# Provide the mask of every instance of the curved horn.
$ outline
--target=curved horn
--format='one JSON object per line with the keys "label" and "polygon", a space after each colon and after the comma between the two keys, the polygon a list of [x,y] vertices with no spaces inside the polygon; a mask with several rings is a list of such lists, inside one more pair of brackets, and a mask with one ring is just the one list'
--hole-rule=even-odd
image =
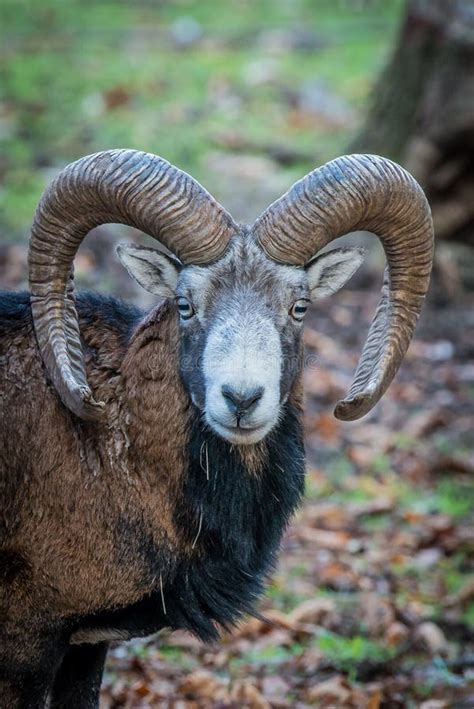
{"label": "curved horn", "polygon": [[366,414],[384,394],[398,369],[409,344],[428,288],[433,256],[433,229],[429,205],[421,188],[412,176],[394,162],[375,155],[352,155],[338,158],[315,170],[298,182],[258,218],[254,226],[255,237],[269,257],[277,261],[301,266],[308,262],[320,249],[336,238],[352,231],[367,230],[379,237],[385,249],[388,267],[380,301],[349,392],[346,398],[338,403],[335,410],[336,417],[343,420],[354,420]]}
{"label": "curved horn", "polygon": [[43,361],[64,404],[81,418],[92,419],[99,417],[103,405],[94,400],[86,379],[85,366],[73,296],[72,263],[81,241],[92,228],[105,223],[122,223],[138,228],[161,242],[185,263],[205,263],[215,260],[223,254],[230,238],[237,228],[230,215],[193,179],[158,156],[133,150],[109,150],[85,157],[67,166],[45,191],[35,214],[29,248],[29,279],[34,327]]}

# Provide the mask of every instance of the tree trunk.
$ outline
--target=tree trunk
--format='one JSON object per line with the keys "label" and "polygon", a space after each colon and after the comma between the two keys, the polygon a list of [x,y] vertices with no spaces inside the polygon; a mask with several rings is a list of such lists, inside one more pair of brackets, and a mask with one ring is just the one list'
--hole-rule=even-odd
{"label": "tree trunk", "polygon": [[367,120],[360,133],[351,146],[351,151],[381,153],[402,163],[413,173],[425,188],[432,207],[437,238],[460,241],[474,246],[474,0],[409,0],[397,43],[389,63],[377,82]]}

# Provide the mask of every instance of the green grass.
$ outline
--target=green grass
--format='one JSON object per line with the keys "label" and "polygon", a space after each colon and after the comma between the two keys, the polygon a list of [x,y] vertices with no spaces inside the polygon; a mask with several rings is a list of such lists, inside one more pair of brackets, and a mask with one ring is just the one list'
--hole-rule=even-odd
{"label": "green grass", "polygon": [[[0,188],[0,238],[26,238],[34,207],[43,188],[56,168],[86,153],[118,146],[129,146],[156,152],[189,171],[213,188],[217,178],[210,174],[205,158],[214,147],[217,132],[235,131],[254,143],[277,142],[308,154],[308,160],[288,171],[294,177],[318,160],[325,160],[343,149],[353,126],[330,126],[316,119],[297,124],[287,96],[309,80],[319,80],[356,110],[366,101],[372,80],[383,63],[397,27],[403,0],[393,0],[364,5],[347,1],[275,0],[217,2],[174,2],[82,0],[2,0],[2,68],[0,72],[0,133],[2,140],[2,168]],[[269,45],[268,32],[287,31],[295,27],[304,28],[318,37],[318,45],[311,51]],[[197,23],[204,41],[179,51],[170,39],[170,29],[183,18]],[[268,79],[256,83],[255,74],[270,70]]]}
{"label": "green grass", "polygon": [[462,615],[462,621],[472,630],[474,630],[474,602],[470,602],[465,609]]}
{"label": "green grass", "polygon": [[288,647],[280,646],[268,646],[261,648],[252,649],[242,654],[238,657],[231,659],[229,664],[231,671],[244,665],[265,665],[270,667],[273,665],[279,665],[290,660],[302,653],[304,648],[300,645],[296,643]]}
{"label": "green grass", "polygon": [[160,645],[159,652],[163,659],[171,665],[177,666],[185,669],[190,670],[197,664],[197,660],[189,653],[179,648],[165,645]]}
{"label": "green grass", "polygon": [[474,506],[474,483],[461,483],[459,480],[446,477],[438,480],[432,489],[426,490],[421,494],[419,489],[407,486],[402,496],[403,501],[408,509],[422,514],[437,513],[446,515],[455,519],[460,519],[466,517],[471,513]]}
{"label": "green grass", "polygon": [[394,656],[395,651],[391,648],[385,647],[376,642],[361,635],[357,635],[347,638],[328,631],[322,631],[315,640],[315,644],[324,654],[337,668],[357,676],[357,665],[364,663],[376,663],[385,662]]}

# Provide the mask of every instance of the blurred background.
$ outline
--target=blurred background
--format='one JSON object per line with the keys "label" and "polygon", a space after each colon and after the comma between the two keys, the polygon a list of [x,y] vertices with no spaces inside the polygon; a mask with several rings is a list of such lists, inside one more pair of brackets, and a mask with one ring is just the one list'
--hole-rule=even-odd
{"label": "blurred background", "polygon": [[[0,288],[26,288],[26,252],[32,215],[44,187],[64,165],[88,153],[114,147],[134,147],[159,154],[200,180],[240,221],[252,221],[264,207],[315,166],[347,151],[373,151],[401,161],[419,178],[431,199],[437,234],[436,266],[430,296],[402,370],[381,403],[362,421],[343,425],[332,416],[332,408],[349,383],[377,301],[384,257],[372,236],[348,237],[371,247],[365,267],[341,293],[313,308],[306,327],[306,428],[308,475],[306,503],[285,538],[281,559],[261,609],[271,624],[251,618],[216,646],[204,646],[182,632],[116,647],[110,654],[103,692],[103,707],[420,707],[431,709],[474,707],[474,569],[473,556],[474,292],[474,2],[470,0],[191,0],[0,0]],[[76,260],[76,285],[118,294],[150,306],[147,294],[136,289],[115,258],[114,246],[121,238],[143,241],[144,236],[125,227],[103,226],[89,235]]]}

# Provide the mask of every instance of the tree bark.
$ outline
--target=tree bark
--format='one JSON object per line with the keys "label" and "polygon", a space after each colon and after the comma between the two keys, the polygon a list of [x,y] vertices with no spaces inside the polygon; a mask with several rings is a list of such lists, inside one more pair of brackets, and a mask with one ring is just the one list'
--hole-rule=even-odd
{"label": "tree bark", "polygon": [[403,163],[424,186],[432,207],[437,238],[463,242],[474,246],[474,0],[409,0],[395,49],[389,62],[376,84],[369,113],[361,131],[351,146],[351,151],[380,153]]}

